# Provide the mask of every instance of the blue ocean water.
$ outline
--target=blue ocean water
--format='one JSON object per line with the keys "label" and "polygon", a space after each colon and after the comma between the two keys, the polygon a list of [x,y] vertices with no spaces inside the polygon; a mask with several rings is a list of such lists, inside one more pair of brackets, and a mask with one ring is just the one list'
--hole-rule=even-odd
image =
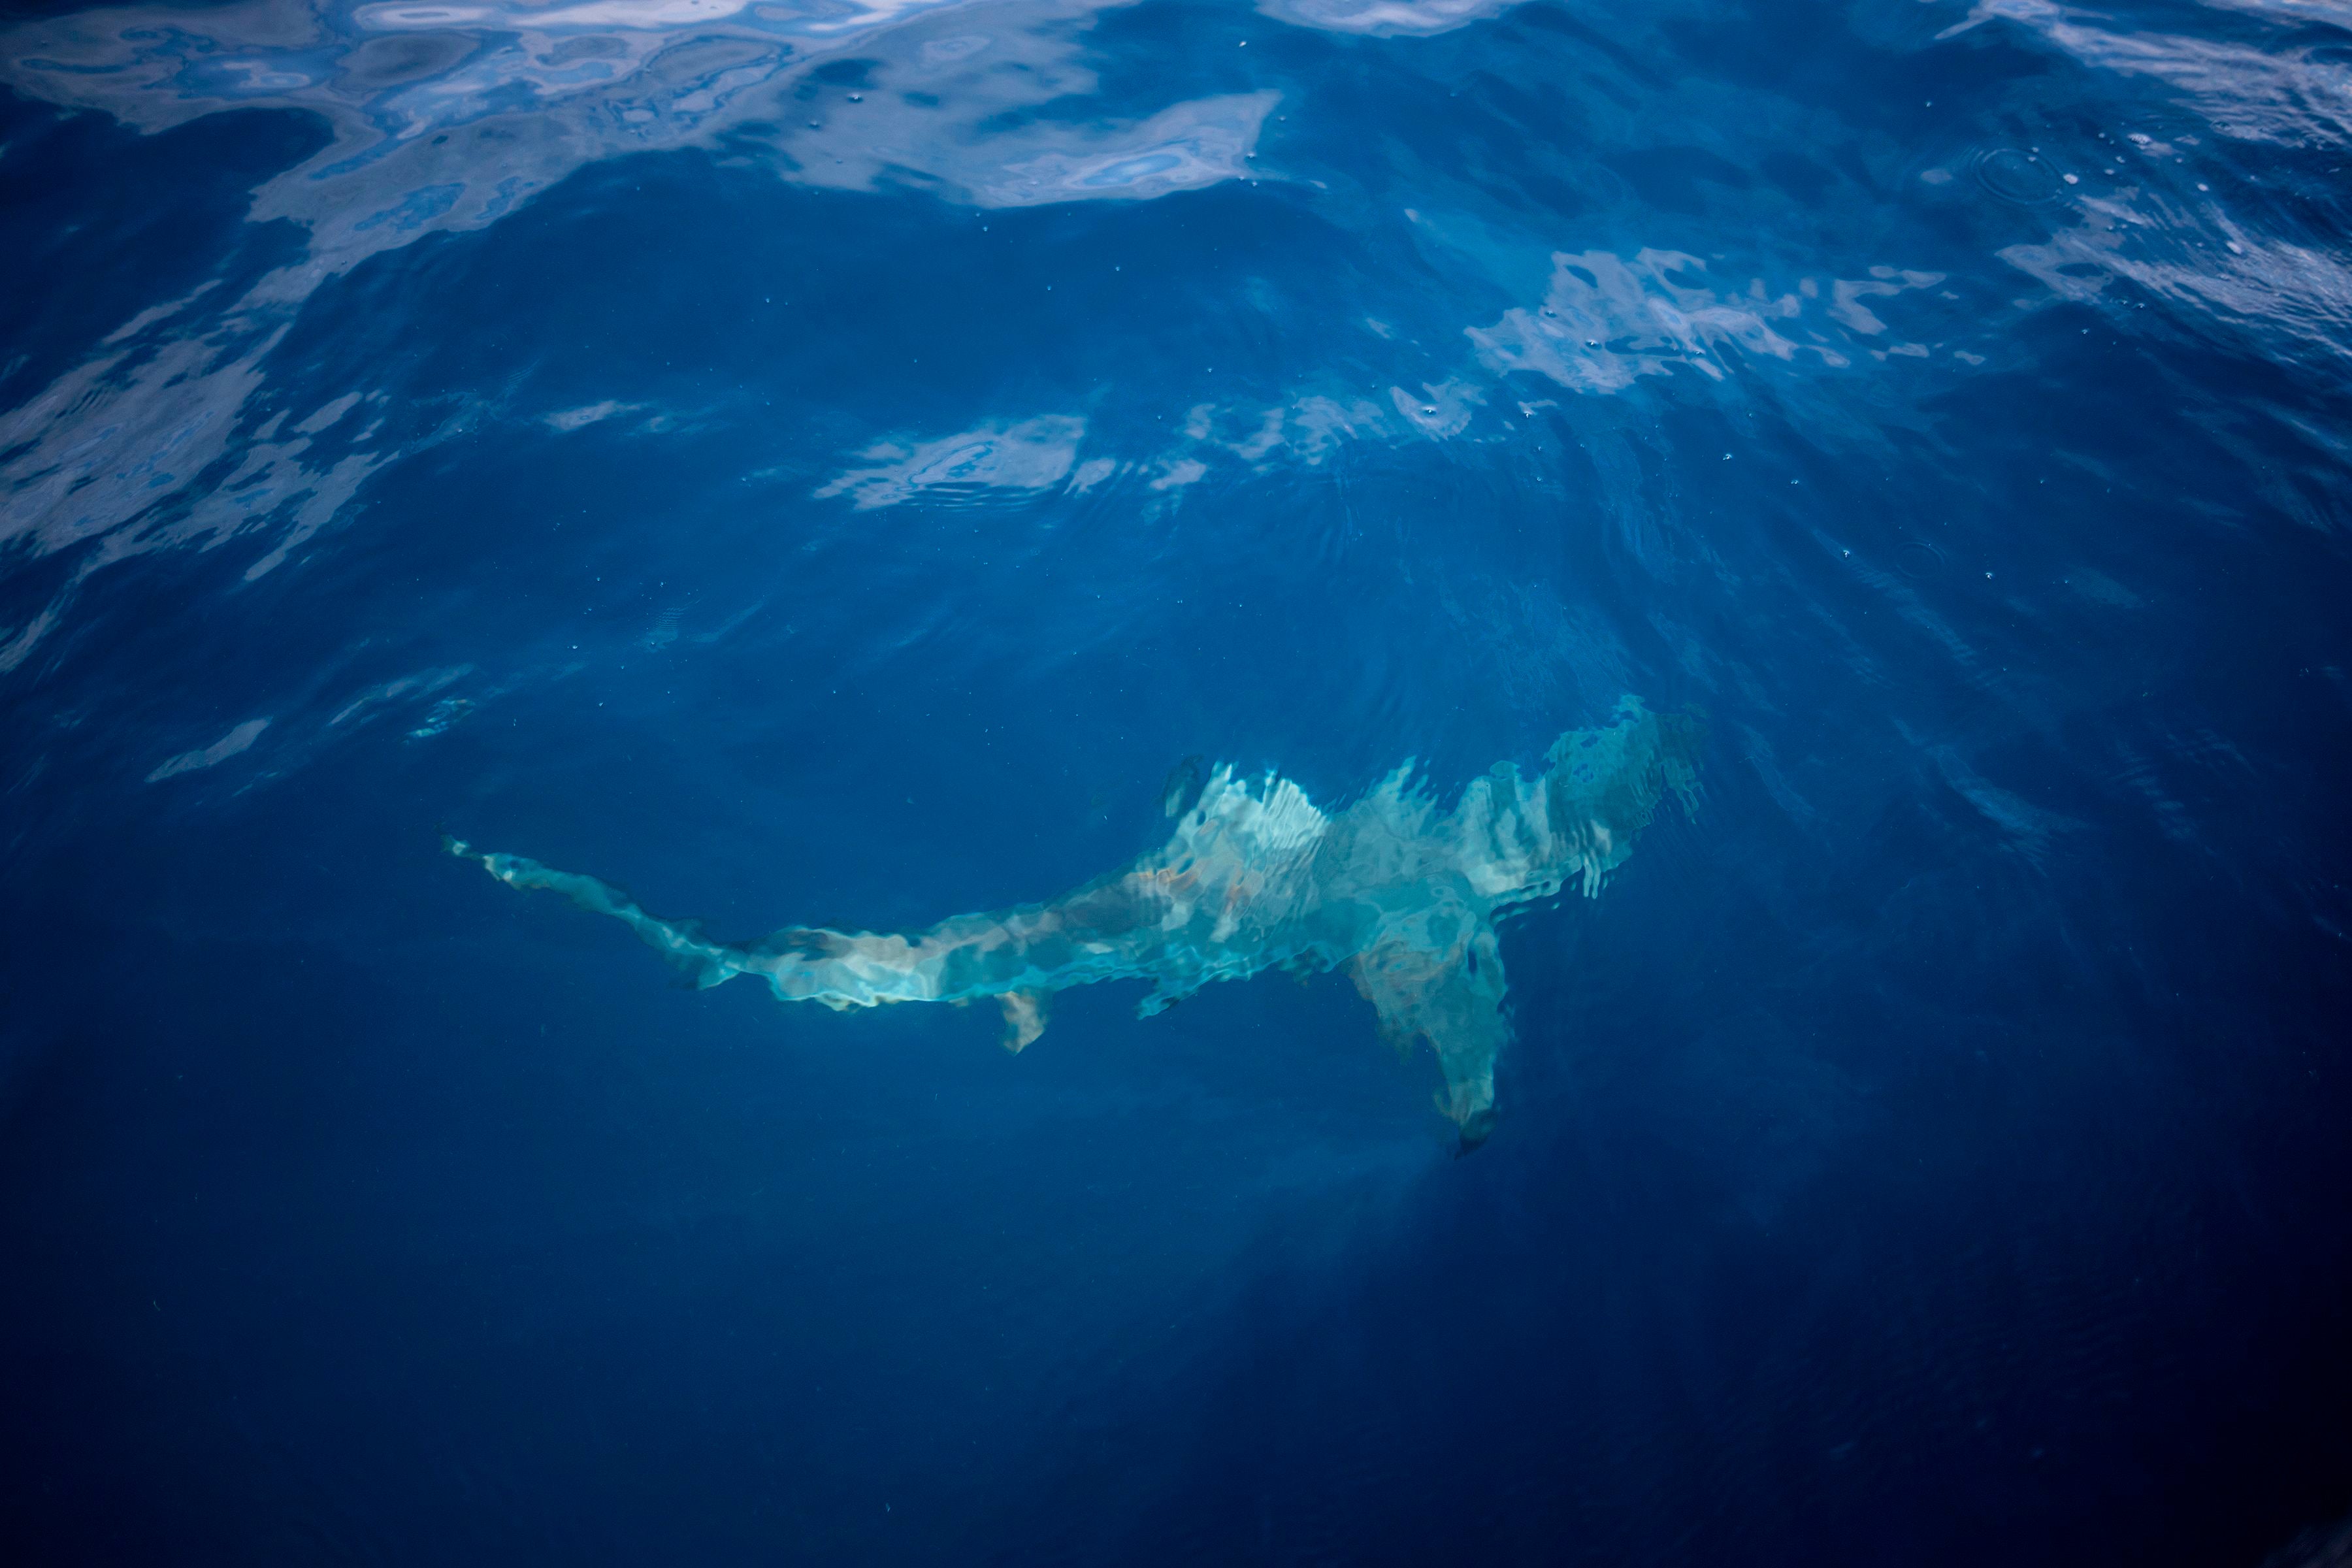
{"label": "blue ocean water", "polygon": [[[12,1562],[2303,1563],[2352,1548],[2352,548],[2351,9],[2333,0],[1907,0],[1613,7],[1577,1],[200,0],[11,6],[0,68],[0,1533]],[[754,979],[681,987],[627,931],[450,858],[442,836],[605,879],[718,939],[896,931],[1053,900],[1155,852],[1217,765],[1344,822],[1408,758],[1439,813],[1632,698],[1703,726],[1697,795],[1617,841],[1596,896],[1531,897],[1496,927],[1507,983],[1491,1133],[1467,1155],[1429,1044],[1391,1050],[1348,961],[1207,985],[1149,1019],[1139,978],[1058,989],[1043,1037],[1008,1056],[997,1007],[782,1005]]]}

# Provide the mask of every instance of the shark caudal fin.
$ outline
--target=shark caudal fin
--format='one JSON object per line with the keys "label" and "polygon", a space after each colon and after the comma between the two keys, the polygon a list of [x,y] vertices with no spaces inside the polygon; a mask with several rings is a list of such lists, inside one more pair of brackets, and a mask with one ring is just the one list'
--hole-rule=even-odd
{"label": "shark caudal fin", "polygon": [[581,909],[621,920],[698,987],[714,986],[745,972],[750,956],[742,950],[709,941],[694,921],[667,921],[648,913],[619,888],[590,876],[556,870],[523,857],[478,853],[464,841],[444,834],[444,847],[453,856],[478,863],[500,881],[520,889],[544,889],[558,893]]}
{"label": "shark caudal fin", "polygon": [[1447,1086],[1437,1099],[1438,1109],[1459,1128],[1461,1152],[1466,1152],[1485,1142],[1494,1126],[1494,1065],[1510,1033],[1501,1009],[1506,983],[1493,927],[1484,919],[1450,914],[1424,923],[1454,925],[1453,941],[1435,945],[1411,937],[1384,941],[1359,953],[1349,969],[1358,989],[1375,1007],[1382,1037],[1402,1050],[1425,1038],[1438,1058]]}

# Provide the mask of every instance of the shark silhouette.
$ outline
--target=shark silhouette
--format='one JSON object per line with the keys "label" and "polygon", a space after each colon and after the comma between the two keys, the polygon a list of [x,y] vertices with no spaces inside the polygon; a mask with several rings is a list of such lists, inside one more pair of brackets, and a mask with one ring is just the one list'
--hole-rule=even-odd
{"label": "shark silhouette", "polygon": [[1469,1150],[1492,1131],[1495,1061],[1509,1036],[1496,921],[1574,884],[1594,897],[1670,793],[1693,810],[1703,723],[1696,714],[1654,714],[1628,696],[1609,726],[1562,734],[1532,777],[1506,762],[1471,783],[1444,815],[1410,761],[1350,805],[1328,813],[1280,775],[1238,778],[1230,766],[1171,783],[1165,800],[1178,825],[1165,846],[1053,901],[956,917],[912,935],[790,927],[749,945],[712,942],[695,922],[659,920],[610,883],[508,854],[480,854],[452,837],[446,846],[514,888],[558,891],[583,909],[618,918],[703,987],[757,974],[782,998],[845,1010],[900,1002],[999,1000],[1014,1053],[1043,1034],[1052,994],[1075,985],[1134,978],[1153,983],[1139,1011],[1153,1016],[1209,982],[1246,977],[1276,966],[1305,973],[1345,967],[1377,1015],[1381,1036],[1404,1052],[1425,1038],[1445,1076],[1438,1104]]}

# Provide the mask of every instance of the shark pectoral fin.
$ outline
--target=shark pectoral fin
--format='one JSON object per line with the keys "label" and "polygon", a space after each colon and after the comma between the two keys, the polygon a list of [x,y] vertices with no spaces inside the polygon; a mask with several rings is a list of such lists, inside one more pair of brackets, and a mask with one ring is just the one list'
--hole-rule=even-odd
{"label": "shark pectoral fin", "polygon": [[1003,1043],[1009,1051],[1016,1055],[1040,1037],[1046,1027],[1050,1007],[1050,994],[1041,991],[1015,991],[1003,994],[1000,999],[1005,1023],[1005,1031]]}
{"label": "shark pectoral fin", "polygon": [[1375,1008],[1383,1038],[1408,1047],[1414,1038],[1426,1038],[1438,1058],[1447,1085],[1436,1098],[1437,1108],[1459,1128],[1464,1152],[1485,1142],[1494,1124],[1494,1064],[1510,1032],[1502,1013],[1504,976],[1493,929],[1481,919],[1463,939],[1442,950],[1399,941],[1381,943],[1360,953],[1350,967],[1356,985]]}

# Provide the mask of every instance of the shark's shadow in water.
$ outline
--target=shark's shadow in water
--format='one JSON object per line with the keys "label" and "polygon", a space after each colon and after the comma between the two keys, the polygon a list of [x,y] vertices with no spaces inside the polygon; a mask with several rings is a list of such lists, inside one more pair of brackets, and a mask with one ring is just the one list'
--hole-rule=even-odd
{"label": "shark's shadow in water", "polygon": [[584,909],[619,918],[705,987],[747,973],[763,977],[779,998],[847,1009],[898,1002],[999,999],[1006,1022],[1005,1044],[1016,1053],[1043,1033],[1053,993],[1097,981],[1148,979],[1154,986],[1139,1009],[1147,1017],[1212,981],[1243,978],[1278,966],[1300,973],[1344,967],[1377,1013],[1382,1036],[1402,1050],[1427,1039],[1447,1080],[1437,1102],[1469,1149],[1492,1131],[1495,1059],[1509,1035],[1496,921],[1573,883],[1593,897],[1670,794],[1693,809],[1704,724],[1696,714],[1654,714],[1628,696],[1610,726],[1562,734],[1532,777],[1506,762],[1471,783],[1445,814],[1408,762],[1354,804],[1328,814],[1280,775],[1240,780],[1228,766],[1166,797],[1181,817],[1169,842],[1126,867],[1049,902],[950,918],[918,934],[873,933],[794,927],[744,946],[711,942],[694,922],[656,919],[611,883],[449,839],[446,847],[513,887],[556,890]]}

